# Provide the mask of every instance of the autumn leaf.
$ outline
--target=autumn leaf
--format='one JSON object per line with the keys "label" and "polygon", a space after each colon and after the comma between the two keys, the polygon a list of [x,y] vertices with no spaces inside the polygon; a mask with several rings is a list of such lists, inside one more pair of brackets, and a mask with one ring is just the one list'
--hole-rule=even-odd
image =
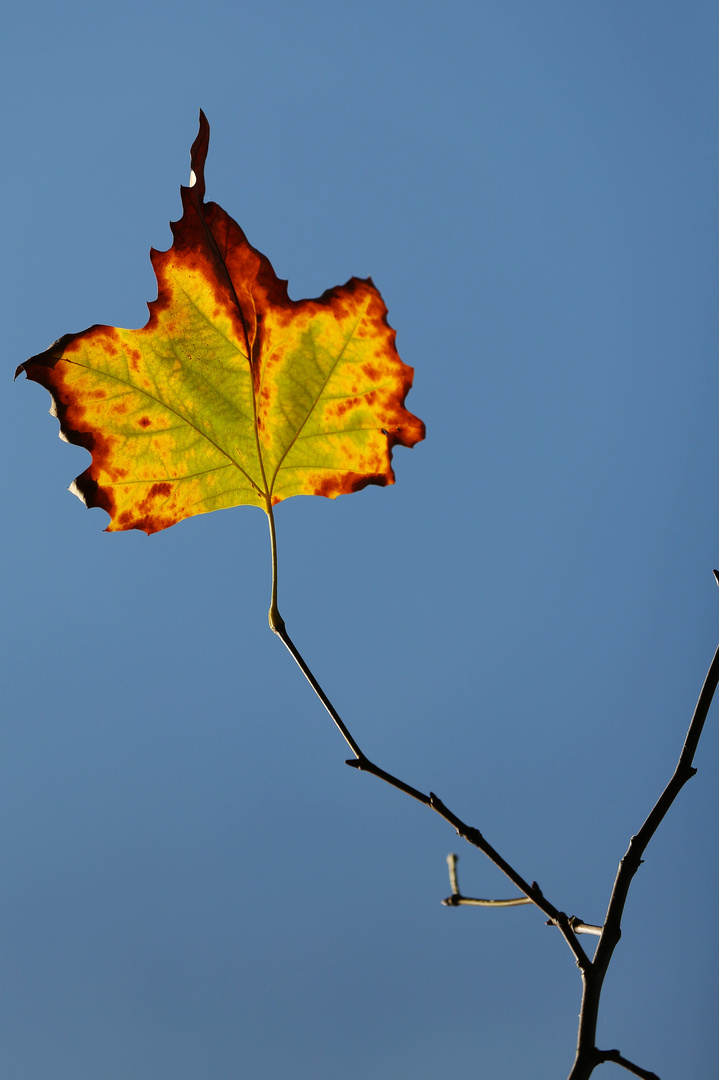
{"label": "autumn leaf", "polygon": [[216,203],[205,203],[204,167],[209,143],[209,124],[201,112],[199,133],[191,149],[191,186],[181,188],[183,218],[171,224],[174,240],[168,252],[150,251],[159,289],[145,328],[132,330],[96,325],[78,334],[68,334],[17,369],[50,390],[62,437],[91,451],[92,462],[71,487],[89,507],[101,507],[111,515],[107,531],[142,529],[149,535],[192,515],[243,504],[260,506],[269,512],[280,500],[299,494],[336,496],[374,484],[393,484],[392,451],[395,445],[413,446],[424,437],[424,424],[403,407],[414,372],[399,359],[383,300],[370,279],[353,279],[313,300],[291,301],[285,281],[278,279],[268,259],[248,242],[241,228]]}

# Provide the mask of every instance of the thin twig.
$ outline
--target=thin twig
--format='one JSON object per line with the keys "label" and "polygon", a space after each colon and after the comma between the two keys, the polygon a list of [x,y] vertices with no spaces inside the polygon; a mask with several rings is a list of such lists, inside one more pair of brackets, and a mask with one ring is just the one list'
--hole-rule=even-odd
{"label": "thin twig", "polygon": [[450,884],[452,891],[451,895],[440,902],[444,905],[450,906],[506,907],[531,904],[532,900],[525,896],[509,899],[485,899],[464,897],[459,890],[456,866],[459,856],[452,853],[447,856]]}
{"label": "thin twig", "polygon": [[455,893],[450,896],[440,901],[445,906],[468,906],[501,908],[532,904],[532,900],[526,897],[522,897],[509,899],[494,899],[472,898],[460,896]]}
{"label": "thin twig", "polygon": [[460,895],[456,866],[459,858],[456,854],[450,853],[447,857],[448,870],[450,882],[450,886],[453,895]]}
{"label": "thin twig", "polygon": [[600,937],[604,928],[594,924],[588,924],[584,922],[576,917],[572,917],[569,921],[574,932],[578,934],[588,934]]}
{"label": "thin twig", "polygon": [[363,756],[362,751],[356,742],[329,700],[287,633],[284,620],[279,627],[271,627],[283,642],[305,676],[337,727],[350,748],[359,760]]}
{"label": "thin twig", "polygon": [[452,825],[461,837],[480,850],[508,877],[510,881],[542,911],[546,914],[551,923],[557,926],[572,952],[579,968],[583,971],[592,966],[589,958],[572,930],[570,919],[547,900],[536,882],[527,883],[514,869],[489,843],[476,828],[468,826],[443,804],[435,794],[430,792],[430,805],[438,814]]}
{"label": "thin twig", "polygon": [[[354,759],[347,760],[345,764],[373,775],[432,809],[453,826],[461,837],[484,853],[512,882],[518,890],[541,910],[552,924],[557,926],[572,952],[580,969],[585,970],[591,963],[572,928],[570,919],[546,899],[536,882],[530,884],[489,844],[478,830],[465,824],[432,792],[427,795],[377,766],[367,758],[353,737],[316,679],[299,651],[290,638],[284,622],[277,609],[276,600],[270,611],[270,627],[284,643],[355,755]],[[273,555],[277,549],[273,546]]]}

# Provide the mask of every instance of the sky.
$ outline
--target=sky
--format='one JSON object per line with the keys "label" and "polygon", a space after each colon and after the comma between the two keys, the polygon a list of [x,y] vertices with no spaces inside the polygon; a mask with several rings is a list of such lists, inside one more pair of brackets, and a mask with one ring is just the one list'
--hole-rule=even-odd
{"label": "sky", "polygon": [[[343,741],[267,623],[271,565],[266,515],[249,506],[195,517],[149,538],[137,531],[105,535],[106,513],[87,509],[65,489],[88,464],[88,452],[58,441],[45,389],[12,376],[21,361],[93,323],[140,328],[156,293],[148,248],[168,248],[201,106],[211,123],[206,192],[237,220],[298,299],[370,274],[385,299],[401,357],[416,370],[407,406],[427,423],[427,441],[395,452],[396,484],[335,499],[293,498],[277,507],[281,609],[290,633],[368,757],[414,786],[437,794],[565,912],[601,923],[619,861],[672,772],[719,633],[719,562],[717,304],[719,12],[712,2],[458,0],[340,4],[316,0],[24,3],[0,14],[4,165],[2,172],[3,458],[8,464],[2,549],[2,719],[0,731],[0,1045],[10,1080],[317,1080],[420,1080],[457,1074],[489,1080],[558,1080],[572,1065],[581,982],[567,946],[536,909],[446,909],[448,852],[459,853],[459,885],[468,896],[513,895],[503,876],[428,809],[346,766]],[[601,1005],[598,1040],[668,1080],[711,1080],[716,1070],[718,716],[713,710],[695,760],[697,770],[652,842],[632,889]]]}

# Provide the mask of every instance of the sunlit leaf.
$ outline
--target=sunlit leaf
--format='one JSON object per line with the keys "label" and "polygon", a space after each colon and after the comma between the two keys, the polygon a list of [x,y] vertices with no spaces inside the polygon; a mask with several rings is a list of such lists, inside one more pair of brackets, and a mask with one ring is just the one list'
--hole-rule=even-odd
{"label": "sunlit leaf", "polygon": [[81,333],[67,335],[17,369],[50,390],[64,438],[91,451],[92,462],[72,486],[89,507],[101,507],[110,514],[109,531],[141,529],[150,534],[192,515],[243,504],[266,508],[297,493],[334,497],[373,484],[393,484],[392,449],[397,444],[411,447],[424,437],[424,424],[403,407],[414,373],[399,358],[383,300],[371,281],[354,278],[314,300],[293,301],[266,257],[250,245],[240,227],[215,203],[204,203],[204,168],[209,140],[209,125],[201,113],[199,134],[191,150],[191,186],[181,188],[183,215],[172,227],[174,242],[167,252],[150,252],[159,287],[145,328],[132,330],[96,325]]}

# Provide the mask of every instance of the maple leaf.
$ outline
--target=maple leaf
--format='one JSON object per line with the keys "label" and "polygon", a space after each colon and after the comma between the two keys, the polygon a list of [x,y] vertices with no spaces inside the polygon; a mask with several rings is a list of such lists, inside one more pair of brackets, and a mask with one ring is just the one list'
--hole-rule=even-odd
{"label": "maple leaf", "polygon": [[353,279],[313,300],[293,301],[267,258],[250,244],[241,228],[215,203],[205,203],[204,167],[209,143],[209,124],[201,111],[199,133],[191,149],[191,186],[181,188],[183,218],[171,224],[174,240],[168,251],[150,253],[158,284],[158,298],[149,304],[150,318],[144,328],[132,330],[96,325],[78,334],[68,334],[17,368],[50,391],[63,438],[90,450],[93,461],[71,486],[88,507],[101,507],[111,515],[106,532],[140,528],[149,535],[192,515],[242,504],[261,506],[269,513],[278,501],[297,494],[336,496],[373,484],[393,484],[392,449],[397,444],[411,447],[424,437],[424,424],[403,407],[414,372],[399,359],[384,302],[370,279]]}

